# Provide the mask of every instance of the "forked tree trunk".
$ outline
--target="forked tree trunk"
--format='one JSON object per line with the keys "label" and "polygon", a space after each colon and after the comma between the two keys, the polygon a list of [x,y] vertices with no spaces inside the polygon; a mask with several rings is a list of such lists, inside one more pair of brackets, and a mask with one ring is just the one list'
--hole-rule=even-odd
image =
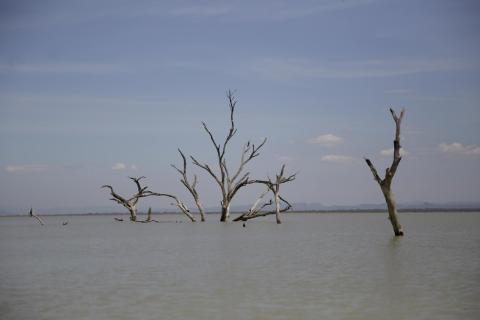
{"label": "forked tree trunk", "polygon": [[136,208],[131,208],[130,210],[129,208],[130,216],[130,221],[135,222],[136,222],[137,218],[136,220],[137,216],[137,212]]}
{"label": "forked tree trunk", "polygon": [[405,112],[403,109],[398,117],[392,108],[390,111],[395,122],[396,128],[395,133],[393,158],[391,166],[386,169],[385,177],[382,180],[373,164],[369,159],[365,158],[365,160],[373,175],[375,180],[379,185],[386,201],[388,210],[389,218],[393,228],[395,236],[403,236],[404,232],[398,218],[395,200],[392,192],[391,191],[391,184],[399,164],[402,158],[401,155],[400,135],[401,123]]}

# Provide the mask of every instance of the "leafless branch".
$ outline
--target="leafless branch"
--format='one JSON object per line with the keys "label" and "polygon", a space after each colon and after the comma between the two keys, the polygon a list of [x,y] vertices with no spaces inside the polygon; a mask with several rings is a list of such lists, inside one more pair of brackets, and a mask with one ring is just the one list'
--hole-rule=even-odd
{"label": "leafless branch", "polygon": [[182,184],[183,184],[193,197],[200,214],[201,220],[202,222],[205,221],[205,217],[203,207],[200,201],[199,195],[197,190],[196,189],[197,181],[197,177],[195,174],[194,177],[193,183],[190,183],[187,173],[187,163],[186,158],[182,151],[178,149],[183,161],[183,169],[179,169],[174,165],[172,163],[172,167],[176,169],[181,175],[182,178],[180,180]]}
{"label": "leafless branch", "polygon": [[44,221],[39,216],[35,214],[33,208],[31,208],[29,212],[29,214],[30,216],[35,218],[42,226],[45,225]]}

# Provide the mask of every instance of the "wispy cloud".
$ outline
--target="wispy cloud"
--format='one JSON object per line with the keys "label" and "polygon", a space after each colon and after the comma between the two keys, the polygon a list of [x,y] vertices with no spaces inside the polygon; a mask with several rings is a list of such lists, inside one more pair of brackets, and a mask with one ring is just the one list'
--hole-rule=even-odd
{"label": "wispy cloud", "polygon": [[360,78],[383,77],[389,77],[420,73],[469,69],[477,66],[473,66],[467,63],[454,60],[431,59],[419,60],[412,59],[400,60],[376,60],[354,61],[324,62],[313,61],[304,59],[261,59],[251,63],[250,70],[264,77],[272,79],[283,80],[303,78]]}
{"label": "wispy cloud", "polygon": [[336,0],[329,0],[306,2],[293,2],[277,1],[243,1],[231,12],[236,15],[232,15],[232,20],[251,20],[274,21],[282,21],[298,19],[323,14],[330,12],[352,9],[361,6],[368,5],[376,0],[344,0],[340,1]]}
{"label": "wispy cloud", "polygon": [[350,156],[342,155],[338,155],[330,154],[322,157],[321,156],[321,161],[325,162],[336,163],[342,163],[340,164],[350,163],[354,161],[354,158]]}
{"label": "wispy cloud", "polygon": [[169,13],[174,16],[188,16],[207,17],[224,15],[230,13],[232,10],[232,8],[227,6],[221,5],[213,5],[209,6],[201,5],[197,5],[195,6],[188,6],[175,8],[170,10]]}
{"label": "wispy cloud", "polygon": [[306,141],[311,144],[315,144],[323,146],[330,147],[337,145],[343,142],[343,138],[337,136],[333,134],[324,134],[310,139]]}
{"label": "wispy cloud", "polygon": [[[394,150],[394,148],[389,148],[391,149],[385,149],[380,151],[380,154],[383,156],[393,156]],[[400,150],[400,155],[403,156],[410,154],[405,150],[402,147]]]}
{"label": "wispy cloud", "polygon": [[137,171],[138,169],[138,168],[135,164],[129,165],[126,164],[121,162],[118,162],[114,164],[111,169],[115,171],[123,171],[128,170]]}
{"label": "wispy cloud", "polygon": [[116,163],[112,166],[112,170],[117,171],[122,171],[127,169],[127,165],[123,163],[119,162],[117,163]]}
{"label": "wispy cloud", "polygon": [[113,64],[71,63],[40,63],[38,64],[0,64],[0,73],[10,72],[23,73],[67,73],[90,74],[106,74],[114,72],[124,72],[129,70],[124,66]]}
{"label": "wispy cloud", "polygon": [[460,143],[455,142],[450,144],[446,143],[440,143],[438,147],[441,152],[452,154],[469,155],[480,155],[480,146],[476,145],[464,145]]}
{"label": "wispy cloud", "polygon": [[38,165],[28,164],[26,165],[8,165],[4,168],[6,172],[13,173],[23,173],[40,172],[47,171],[49,167],[46,165]]}

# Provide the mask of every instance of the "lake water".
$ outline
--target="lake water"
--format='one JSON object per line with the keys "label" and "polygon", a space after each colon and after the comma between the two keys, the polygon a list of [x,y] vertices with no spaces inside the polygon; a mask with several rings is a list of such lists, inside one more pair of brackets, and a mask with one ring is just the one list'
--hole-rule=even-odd
{"label": "lake water", "polygon": [[[156,216],[165,223],[136,224],[115,222],[112,216],[95,216],[45,217],[47,225],[42,227],[31,217],[0,217],[0,319],[9,319],[317,319],[480,319],[480,213],[401,213],[400,218],[406,232],[404,238],[395,238],[385,213],[298,214],[285,215],[284,224],[276,225],[273,218],[248,222],[245,229],[241,223],[219,223],[216,216],[209,215],[206,223],[188,223],[182,216],[170,215]],[[68,219],[68,225],[61,226]]]}

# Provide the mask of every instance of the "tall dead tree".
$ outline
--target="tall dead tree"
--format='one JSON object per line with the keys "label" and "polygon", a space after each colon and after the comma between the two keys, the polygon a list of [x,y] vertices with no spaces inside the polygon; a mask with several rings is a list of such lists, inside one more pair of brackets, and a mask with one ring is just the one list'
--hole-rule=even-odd
{"label": "tall dead tree", "polygon": [[394,232],[396,236],[403,236],[404,232],[398,218],[396,204],[393,194],[391,191],[391,184],[400,162],[402,158],[401,156],[400,133],[401,121],[406,111],[402,108],[399,118],[393,109],[390,109],[390,111],[396,126],[394,144],[393,160],[390,167],[386,168],[385,176],[382,180],[373,164],[369,159],[365,158],[365,160],[373,175],[375,180],[379,185],[386,201],[388,209],[389,219],[393,227]]}
{"label": "tall dead tree", "polygon": [[187,175],[187,161],[185,156],[182,151],[178,149],[183,161],[183,168],[181,169],[172,164],[171,166],[175,169],[180,173],[181,177],[180,181],[190,193],[193,197],[197,207],[198,208],[202,223],[204,221],[205,221],[204,209],[203,208],[202,204],[201,204],[198,192],[196,188],[197,184],[197,177],[195,174],[193,177],[193,181],[191,184],[190,182]]}
{"label": "tall dead tree", "polygon": [[[261,194],[254,203],[248,212],[234,219],[234,221],[244,221],[255,218],[269,215],[274,214],[276,215],[276,220],[277,224],[281,224],[281,213],[288,211],[291,207],[290,203],[282,197],[280,195],[280,185],[295,180],[296,176],[296,173],[291,175],[287,177],[284,176],[285,165],[283,164],[279,174],[276,175],[276,179],[273,181],[269,178],[266,180],[255,180],[251,182],[262,184],[266,186],[266,190],[263,192]],[[265,203],[259,207],[258,206],[264,196],[271,191],[273,195],[273,202],[271,200]],[[267,211],[261,211],[266,207],[272,205],[272,203],[276,204],[275,205],[275,210]],[[281,201],[285,204],[285,208],[281,208]]]}
{"label": "tall dead tree", "polygon": [[201,163],[195,158],[191,156],[193,163],[204,170],[215,180],[219,187],[222,195],[221,206],[221,214],[220,221],[224,222],[228,220],[230,213],[230,208],[231,202],[239,190],[243,187],[251,183],[249,179],[249,172],[244,172],[246,164],[259,155],[259,151],[266,142],[266,138],[257,146],[248,142],[244,146],[242,151],[240,163],[237,169],[233,171],[229,170],[226,162],[225,155],[228,144],[237,131],[234,121],[234,113],[237,102],[232,91],[228,90],[227,96],[230,112],[230,128],[226,137],[222,143],[218,143],[204,121],[203,126],[215,148],[218,162],[217,163],[218,169],[214,171],[211,166],[205,163]]}
{"label": "tall dead tree", "polygon": [[129,211],[130,215],[130,220],[134,222],[137,220],[137,205],[140,198],[150,197],[151,196],[168,197],[175,200],[175,204],[191,221],[195,221],[194,217],[191,215],[188,209],[176,196],[168,194],[158,193],[153,192],[148,190],[148,186],[142,187],[140,180],[145,178],[144,176],[136,178],[128,177],[133,181],[134,181],[137,187],[137,193],[128,198],[121,196],[115,192],[112,186],[106,185],[101,187],[110,189],[110,193],[112,197],[111,200],[114,201],[123,206]]}

